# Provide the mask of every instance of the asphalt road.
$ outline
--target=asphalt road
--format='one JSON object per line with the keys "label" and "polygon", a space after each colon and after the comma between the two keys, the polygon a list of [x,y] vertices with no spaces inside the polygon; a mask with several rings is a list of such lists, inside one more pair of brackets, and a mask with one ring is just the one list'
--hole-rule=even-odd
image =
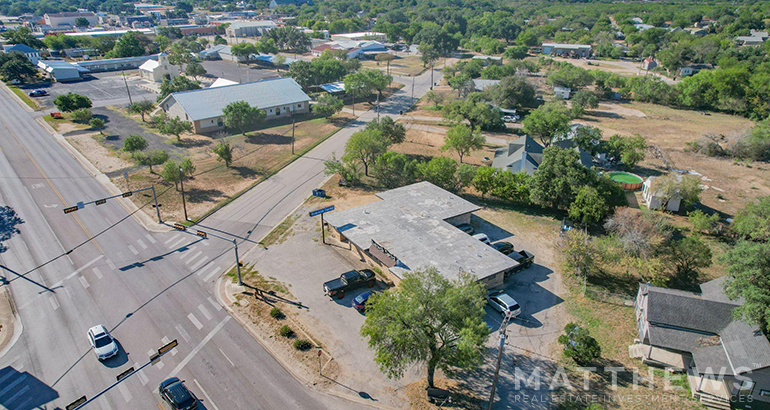
{"label": "asphalt road", "polygon": [[[62,208],[108,196],[107,191],[4,90],[0,92],[0,204],[12,206],[25,222],[20,226],[21,234],[6,242],[9,250],[0,255],[0,268],[11,288],[23,326],[20,338],[0,355],[0,407],[12,410],[30,410],[37,407],[60,408],[83,395],[91,397],[114,381],[122,370],[145,363],[152,351],[174,338],[180,345],[162,358],[161,362],[142,371],[86,407],[108,409],[144,409],[162,407],[156,385],[167,377],[177,375],[203,400],[204,409],[361,409],[362,405],[322,394],[300,384],[221,308],[213,293],[213,282],[233,261],[232,245],[227,242],[180,233],[148,234],[114,199],[101,206],[89,205],[75,213],[63,215]],[[303,157],[204,221],[199,228],[237,238],[243,253],[307,198],[311,190],[324,182],[323,163],[334,151],[341,153],[348,137],[377,116],[372,110]],[[98,323],[104,324],[120,342],[121,355],[103,363],[98,362],[89,348],[85,330]],[[382,115],[396,115],[413,103],[410,85],[380,105]],[[415,79],[414,96],[419,97],[429,90],[430,73]],[[94,241],[77,246],[103,231]],[[37,267],[70,250],[69,254]]]}

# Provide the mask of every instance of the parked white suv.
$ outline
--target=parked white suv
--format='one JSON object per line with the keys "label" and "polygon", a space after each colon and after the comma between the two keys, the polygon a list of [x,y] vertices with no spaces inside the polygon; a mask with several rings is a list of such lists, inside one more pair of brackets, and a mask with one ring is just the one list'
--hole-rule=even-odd
{"label": "parked white suv", "polygon": [[106,328],[102,325],[98,325],[88,329],[88,334],[89,342],[95,354],[100,361],[113,357],[118,354],[119,348],[115,339],[111,336]]}

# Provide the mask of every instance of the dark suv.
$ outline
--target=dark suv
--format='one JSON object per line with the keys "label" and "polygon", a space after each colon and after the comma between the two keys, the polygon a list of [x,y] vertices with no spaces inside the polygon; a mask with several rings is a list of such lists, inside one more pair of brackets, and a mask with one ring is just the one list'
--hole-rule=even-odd
{"label": "dark suv", "polygon": [[162,382],[159,387],[159,392],[164,401],[168,403],[173,410],[193,410],[198,408],[198,400],[194,394],[188,390],[181,380],[175,377],[173,377]]}

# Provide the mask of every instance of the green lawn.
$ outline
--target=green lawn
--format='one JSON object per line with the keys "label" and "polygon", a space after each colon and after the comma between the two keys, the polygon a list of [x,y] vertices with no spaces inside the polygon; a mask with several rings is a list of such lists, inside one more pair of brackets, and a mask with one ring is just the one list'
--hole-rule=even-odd
{"label": "green lawn", "polygon": [[9,86],[12,91],[23,101],[31,108],[34,110],[38,110],[40,108],[38,104],[33,100],[22,90],[14,86]]}

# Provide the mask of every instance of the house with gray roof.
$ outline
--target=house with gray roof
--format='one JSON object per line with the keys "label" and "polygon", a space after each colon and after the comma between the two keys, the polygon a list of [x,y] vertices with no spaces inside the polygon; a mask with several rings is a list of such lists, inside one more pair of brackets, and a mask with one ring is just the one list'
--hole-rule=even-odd
{"label": "house with gray roof", "polygon": [[[501,170],[514,173],[523,172],[532,175],[537,169],[542,161],[544,147],[532,138],[526,135],[512,142],[506,147],[497,149],[491,166]],[[589,168],[593,166],[592,156],[587,152],[576,147],[573,141],[565,139],[552,144],[563,149],[574,149],[578,151],[580,155],[580,162],[585,166]]]}
{"label": "house with gray roof", "polygon": [[680,368],[688,373],[691,390],[705,405],[715,408],[730,408],[730,402],[752,403],[751,409],[770,409],[770,342],[759,328],[735,317],[734,310],[742,304],[743,300],[731,300],[723,293],[724,277],[701,284],[701,293],[697,293],[658,287],[647,284],[640,285],[635,304],[639,339],[636,347],[644,363],[655,366]]}
{"label": "house with gray roof", "polygon": [[159,105],[169,116],[192,122],[195,133],[208,133],[225,128],[222,116],[224,108],[231,103],[241,101],[265,111],[267,120],[295,115],[309,112],[309,98],[296,81],[289,77],[272,79],[196,90],[179,92],[171,94],[161,101]]}
{"label": "house with gray roof", "polygon": [[33,65],[37,65],[37,63],[41,58],[40,51],[28,46],[24,44],[15,44],[11,45],[5,44],[7,45],[3,45],[3,53],[9,53],[15,51],[22,53],[26,57],[28,58]]}
{"label": "house with gray roof", "polygon": [[470,223],[472,214],[481,207],[428,182],[420,182],[376,194],[379,201],[344,210],[325,214],[325,219],[332,229],[332,235],[344,243],[363,260],[378,268],[396,283],[408,272],[431,267],[450,280],[456,279],[461,271],[471,273],[482,283],[489,288],[502,284],[506,275],[519,266],[518,262],[458,229],[457,225]]}

